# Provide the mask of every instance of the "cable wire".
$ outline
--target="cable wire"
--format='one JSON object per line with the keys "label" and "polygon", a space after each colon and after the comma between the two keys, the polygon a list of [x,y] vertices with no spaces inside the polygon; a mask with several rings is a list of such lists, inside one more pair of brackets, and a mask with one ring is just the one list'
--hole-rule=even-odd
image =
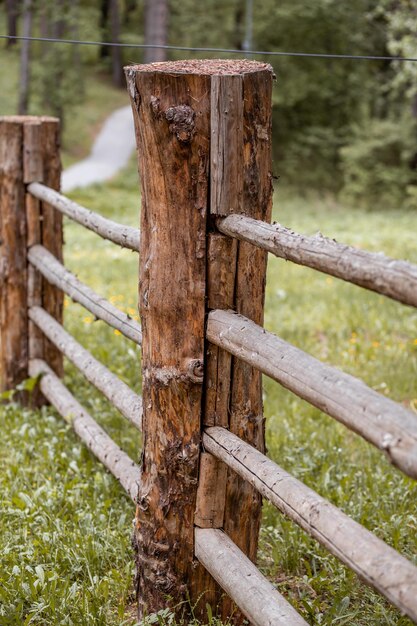
{"label": "cable wire", "polygon": [[114,47],[138,49],[162,49],[176,51],[198,52],[219,53],[250,55],[284,57],[298,57],[311,58],[334,59],[361,60],[391,61],[408,62],[417,62],[417,57],[406,57],[371,55],[334,54],[322,53],[315,53],[257,50],[243,50],[228,48],[194,47],[168,45],[146,44],[135,44],[111,42],[93,41],[87,41],[68,39],[0,35],[0,39],[33,41],[51,43],[60,43],[64,44]]}

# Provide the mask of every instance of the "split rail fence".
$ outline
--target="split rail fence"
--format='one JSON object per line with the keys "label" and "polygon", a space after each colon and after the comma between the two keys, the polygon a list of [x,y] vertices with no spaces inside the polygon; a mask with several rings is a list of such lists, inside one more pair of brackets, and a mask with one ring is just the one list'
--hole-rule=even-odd
{"label": "split rail fence", "polygon": [[[261,374],[265,374],[354,431],[386,454],[388,460],[409,476],[417,478],[417,418],[411,411],[374,391],[359,380],[313,358],[262,328],[267,252],[370,289],[411,306],[417,306],[417,266],[345,246],[323,237],[306,237],[278,225],[269,224],[272,203],[271,164],[271,67],[252,61],[193,61],[129,67],[126,72],[136,128],[142,195],[141,230],[119,225],[60,195],[59,124],[55,118],[0,117],[0,226],[1,250],[0,357],[3,389],[13,388],[28,376],[40,376],[39,391],[31,402],[50,401],[136,502],[137,585],[140,615],[165,608],[169,597],[174,606],[188,598],[213,605],[224,618],[234,611],[235,624],[246,618],[255,625],[299,625],[307,623],[255,567],[262,495],[417,624],[417,567],[265,456]],[[119,245],[140,253],[140,311],[143,328],[79,280],[62,265],[62,215]],[[62,328],[62,310],[64,293],[142,347],[143,401]],[[141,466],[136,465],[110,438],[61,382],[65,355],[144,436]]]}

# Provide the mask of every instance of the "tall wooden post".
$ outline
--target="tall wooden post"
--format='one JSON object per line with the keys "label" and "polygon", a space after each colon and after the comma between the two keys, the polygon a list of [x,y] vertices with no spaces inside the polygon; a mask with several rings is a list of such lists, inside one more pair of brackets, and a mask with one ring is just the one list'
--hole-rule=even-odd
{"label": "tall wooden post", "polygon": [[[183,61],[134,66],[125,69],[135,121],[142,192],[140,273],[140,309],[143,331],[142,360],[144,401],[142,471],[136,519],[137,574],[140,616],[189,599],[192,606],[199,598],[198,612],[202,614],[208,602],[218,614],[232,613],[232,605],[193,556],[193,526],[223,528],[248,556],[255,560],[262,503],[253,490],[207,453],[200,454],[201,428],[207,425],[223,425],[263,451],[264,439],[260,374],[234,360],[226,353],[205,343],[205,317],[209,308],[233,308],[262,324],[266,262],[264,253],[253,250],[248,244],[238,244],[215,231],[215,219],[234,212],[269,220],[271,207],[271,67],[254,61]],[[187,611],[191,605],[186,603],[176,610]],[[242,620],[236,612],[235,622]]]}
{"label": "tall wooden post", "polygon": [[[28,363],[30,358],[43,358],[58,375],[62,375],[62,355],[36,328],[28,319],[28,307],[36,304],[42,306],[58,320],[62,321],[63,294],[46,283],[27,263],[27,248],[40,242],[57,257],[62,260],[62,217],[55,210],[26,193],[27,184],[34,181],[42,182],[54,189],[59,189],[61,169],[59,151],[59,121],[55,118],[24,116],[0,117],[0,387],[2,391],[14,388],[28,376]],[[35,395],[35,403],[40,404],[43,400]]]}

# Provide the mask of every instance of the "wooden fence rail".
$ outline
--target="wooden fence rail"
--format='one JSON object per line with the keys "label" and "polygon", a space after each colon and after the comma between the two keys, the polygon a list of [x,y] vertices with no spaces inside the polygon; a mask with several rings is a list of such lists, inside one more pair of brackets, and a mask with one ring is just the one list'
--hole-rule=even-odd
{"label": "wooden fence rail", "polygon": [[417,568],[376,536],[351,519],[341,511],[288,473],[264,455],[225,429],[218,427],[207,428],[203,436],[203,448],[223,462],[259,490],[262,495],[342,561],[368,584],[376,589],[413,620],[417,621]]}
{"label": "wooden fence rail", "polygon": [[392,259],[380,253],[372,253],[339,243],[320,234],[313,236],[304,236],[278,224],[270,224],[241,215],[232,215],[218,221],[217,226],[220,232],[243,241],[248,242],[286,260],[315,269],[376,292],[408,305],[417,307],[417,266],[404,261]]}
{"label": "wooden fence rail", "polygon": [[27,190],[33,197],[48,203],[52,207],[61,213],[88,229],[94,232],[103,238],[111,241],[122,247],[130,249],[139,253],[140,235],[139,230],[128,226],[124,226],[100,215],[84,207],[62,195],[56,191],[42,184],[34,182],[28,185]]}
{"label": "wooden fence rail", "polygon": [[66,332],[62,326],[40,307],[31,307],[29,311],[29,317],[44,334],[78,369],[109,401],[125,417],[137,428],[141,431],[142,398],[132,391],[128,385],[121,380],[106,367],[93,357],[89,351],[84,348]]}
{"label": "wooden fence rail", "polygon": [[386,454],[389,460],[409,476],[417,479],[417,419],[413,412],[368,387],[360,380],[335,368],[321,362],[243,317],[231,311],[216,311],[211,312],[208,317],[207,332],[208,340],[255,367],[299,396],[359,434]]}
{"label": "wooden fence rail", "polygon": [[[252,624],[300,626],[306,622],[255,568],[262,495],[417,623],[417,567],[265,456],[261,372],[330,415],[386,453],[390,461],[408,475],[417,478],[417,416],[356,379],[312,357],[263,329],[263,315],[267,252],[325,272],[416,307],[417,303],[417,267],[349,247],[321,237],[304,237],[277,225],[269,225],[272,204],[271,165],[271,67],[252,61],[196,61],[152,64],[125,68],[136,128],[143,201],[140,231],[105,218],[58,194],[59,159],[56,120],[32,118],[0,118],[0,365],[3,389],[16,385],[27,375],[40,377],[40,401],[50,401],[137,504],[135,531],[139,619],[168,605],[187,622],[190,603],[195,615],[205,619],[205,604],[210,604],[214,613],[238,625],[249,619]],[[77,279],[62,263],[61,215],[126,248],[140,252],[140,311],[143,327]],[[63,330],[61,315],[63,293],[142,347],[143,400]],[[144,431],[141,467],[128,457],[83,408],[60,380],[64,354],[130,422]],[[17,309],[23,313],[18,320],[10,316]]]}
{"label": "wooden fence rail", "polygon": [[136,502],[140,477],[140,467],[122,450],[115,443],[79,403],[56,375],[44,361],[34,359],[29,362],[29,372],[32,377],[40,377],[40,386],[43,394],[71,426],[80,438],[98,459],[120,482],[122,486],[135,503]]}
{"label": "wooden fence rail", "polygon": [[43,246],[37,245],[28,249],[28,261],[51,284],[59,288],[75,302],[80,304],[89,311],[98,319],[102,320],[138,345],[142,343],[142,334],[140,325],[133,319],[79,280],[68,270],[50,253]]}

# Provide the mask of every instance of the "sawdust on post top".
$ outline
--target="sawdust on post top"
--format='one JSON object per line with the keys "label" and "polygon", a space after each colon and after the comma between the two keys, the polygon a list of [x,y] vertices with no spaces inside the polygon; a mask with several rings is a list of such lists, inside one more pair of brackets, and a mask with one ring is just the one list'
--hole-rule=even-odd
{"label": "sawdust on post top", "polygon": [[232,60],[212,59],[205,59],[203,60],[187,60],[160,62],[128,66],[126,70],[141,72],[156,72],[207,75],[236,75],[266,70],[273,73],[273,67],[269,64],[247,59]]}

